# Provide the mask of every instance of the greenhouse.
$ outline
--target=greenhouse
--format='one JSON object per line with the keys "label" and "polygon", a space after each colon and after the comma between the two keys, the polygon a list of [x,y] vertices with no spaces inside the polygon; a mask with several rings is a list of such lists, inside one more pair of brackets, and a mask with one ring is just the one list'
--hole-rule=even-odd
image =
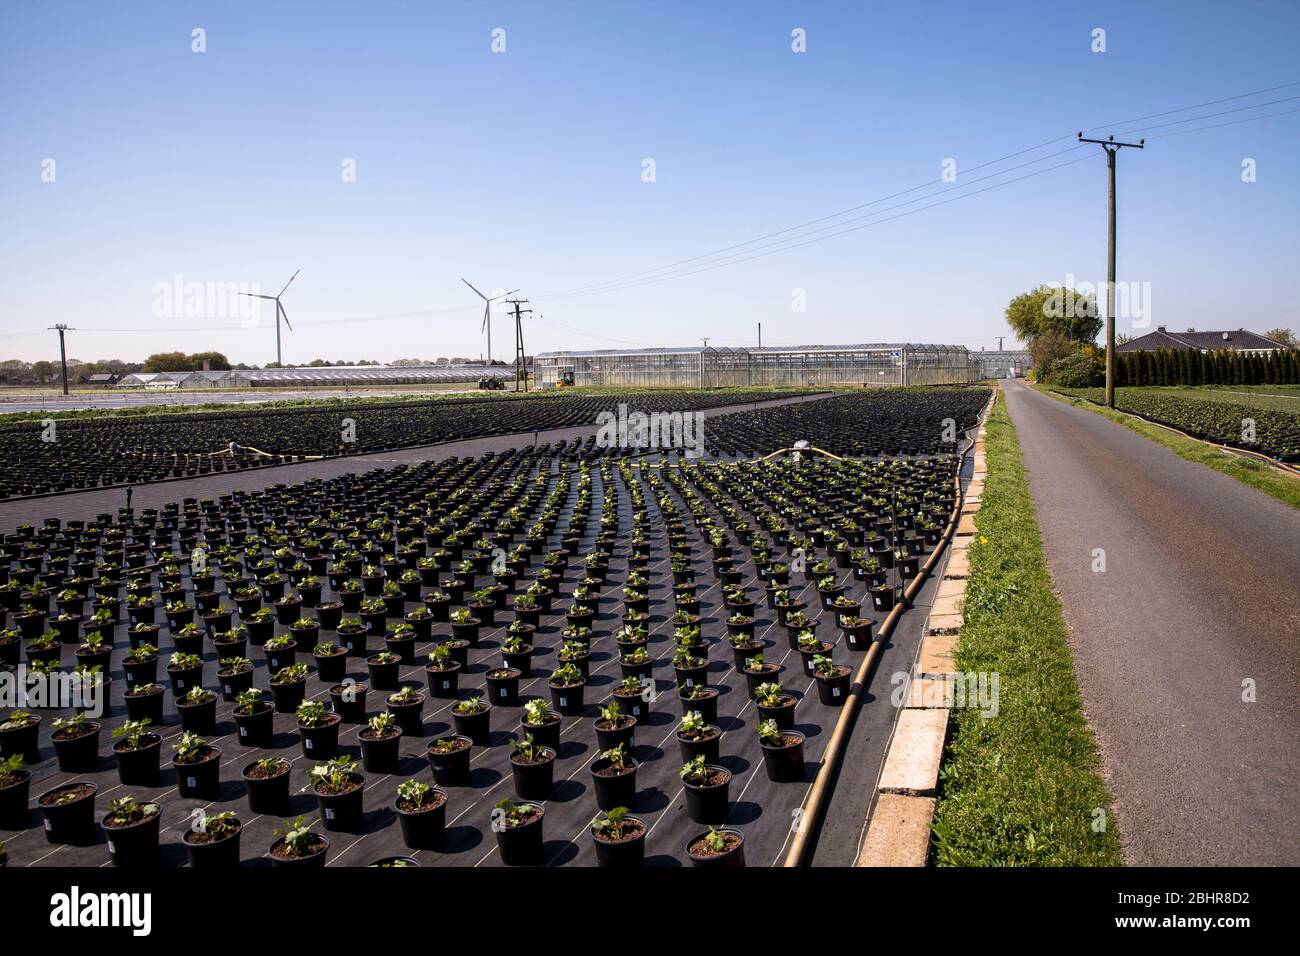
{"label": "greenhouse", "polygon": [[542,352],[534,360],[534,375],[542,388],[552,387],[571,376],[573,385],[715,387],[765,385],[841,387],[963,383],[975,380],[968,351],[964,346],[902,343],[888,344],[771,346],[748,348],[724,348],[702,347]]}
{"label": "greenhouse", "polygon": [[349,387],[465,383],[477,383],[485,374],[510,379],[513,371],[508,366],[462,365],[437,365],[433,366],[373,366],[293,367],[220,371],[202,371],[135,373],[123,376],[116,386],[125,389],[174,389],[189,390],[210,388],[281,387],[305,387],[322,386]]}

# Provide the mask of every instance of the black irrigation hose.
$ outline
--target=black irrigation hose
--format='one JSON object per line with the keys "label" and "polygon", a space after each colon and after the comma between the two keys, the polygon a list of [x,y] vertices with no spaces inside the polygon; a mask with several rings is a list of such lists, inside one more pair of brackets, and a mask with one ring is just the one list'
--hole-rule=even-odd
{"label": "black irrigation hose", "polygon": [[976,442],[968,434],[980,425],[995,401],[998,391],[994,390],[978,421],[966,431],[969,446],[960,453],[955,480],[957,498],[949,523],[930,557],[907,588],[877,632],[877,637],[861,663],[834,729],[823,752],[821,763],[804,803],[800,827],[795,833],[783,864],[784,868],[804,866],[806,852],[814,835],[819,833],[824,805],[833,794],[843,746],[855,721],[869,677],[879,656],[879,650],[938,562],[955,533],[964,502],[964,492],[961,482],[961,462]]}

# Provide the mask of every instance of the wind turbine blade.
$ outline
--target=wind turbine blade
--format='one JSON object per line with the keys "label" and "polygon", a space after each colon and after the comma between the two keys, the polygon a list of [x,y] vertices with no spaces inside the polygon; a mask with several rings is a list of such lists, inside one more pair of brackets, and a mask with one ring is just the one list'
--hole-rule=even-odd
{"label": "wind turbine blade", "polygon": [[485,302],[489,304],[485,304],[485,310],[483,322],[482,322],[480,331],[483,332],[487,327],[489,320],[490,322],[490,300],[485,300]]}
{"label": "wind turbine blade", "polygon": [[278,301],[279,296],[282,296],[292,282],[296,277],[299,274],[300,270],[297,270],[290,279],[286,284],[279,294],[275,297]]}
{"label": "wind turbine blade", "polygon": [[465,283],[469,287],[478,295],[486,301],[488,297],[487,297],[480,291],[470,283],[461,276],[461,281]]}
{"label": "wind turbine blade", "polygon": [[278,312],[282,316],[287,327],[292,331],[292,327],[287,317],[287,312],[280,303],[277,297],[276,302]]}
{"label": "wind turbine blade", "polygon": [[490,301],[496,301],[516,293],[521,290],[517,289],[506,292],[492,298]]}
{"label": "wind turbine blade", "polygon": [[254,297],[262,299],[272,300],[276,297],[266,295],[243,292],[239,292],[238,294],[243,295],[250,297]]}

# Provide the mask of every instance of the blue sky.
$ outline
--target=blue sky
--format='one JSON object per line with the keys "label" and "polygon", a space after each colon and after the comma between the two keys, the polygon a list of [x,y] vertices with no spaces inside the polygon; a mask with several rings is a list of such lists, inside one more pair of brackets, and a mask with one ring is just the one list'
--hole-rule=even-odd
{"label": "blue sky", "polygon": [[[295,330],[285,336],[285,361],[482,354],[481,309],[459,275],[485,290],[521,288],[540,316],[528,324],[529,350],[657,344],[751,344],[761,320],[766,342],[940,341],[994,347],[1008,298],[1041,282],[1105,279],[1105,161],[1099,147],[1043,159],[1074,144],[1069,138],[967,175],[966,168],[1090,128],[1299,81],[1300,5],[1293,3],[507,3],[26,3],[0,7],[0,357],[57,358],[53,322],[70,323],[70,355],[83,359],[214,348],[251,364],[275,358],[269,310],[255,328],[226,315],[155,315],[157,282],[255,283],[272,293],[298,268],[303,271],[283,300]],[[1236,109],[1235,113],[1147,130],[1147,150],[1120,154],[1119,279],[1149,284],[1153,325],[1299,329],[1300,112],[1242,124],[1237,119],[1300,109],[1300,85],[1284,89],[1100,131],[1106,134]],[[849,215],[906,216],[749,261],[679,276],[722,259],[702,259],[583,295],[560,294],[702,255],[920,185],[924,188]],[[946,199],[1084,156],[1086,160],[921,212],[927,195]],[[963,189],[964,181],[1036,159],[1043,161]],[[505,321],[500,321],[493,354],[510,357]],[[806,30],[807,53],[791,52],[792,29]],[[956,183],[939,180],[944,158],[956,160]],[[193,28],[206,30],[206,53],[191,52]],[[1256,160],[1257,181],[1242,183],[1242,159]],[[505,29],[506,52],[491,51],[493,29]],[[1093,53],[1091,32],[1106,30],[1106,52]],[[341,181],[344,160],[356,160],[356,182]],[[55,182],[42,182],[44,160],[55,160]],[[734,250],[736,258],[774,248],[760,244]],[[643,182],[644,159],[654,159],[655,182]]]}

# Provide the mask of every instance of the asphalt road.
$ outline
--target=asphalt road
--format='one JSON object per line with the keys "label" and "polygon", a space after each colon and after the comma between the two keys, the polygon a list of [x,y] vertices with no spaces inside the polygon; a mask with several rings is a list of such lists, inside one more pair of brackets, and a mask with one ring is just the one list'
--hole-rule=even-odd
{"label": "asphalt road", "polygon": [[[1100,746],[1127,862],[1133,865],[1295,865],[1300,862],[1300,801],[1294,796],[1300,765],[1300,512],[1085,410],[1071,407],[1014,380],[1003,383],[1009,413],[1016,426],[1051,574],[1061,599],[1086,712]],[[1094,571],[1094,549],[1104,549],[1105,571]]]}

